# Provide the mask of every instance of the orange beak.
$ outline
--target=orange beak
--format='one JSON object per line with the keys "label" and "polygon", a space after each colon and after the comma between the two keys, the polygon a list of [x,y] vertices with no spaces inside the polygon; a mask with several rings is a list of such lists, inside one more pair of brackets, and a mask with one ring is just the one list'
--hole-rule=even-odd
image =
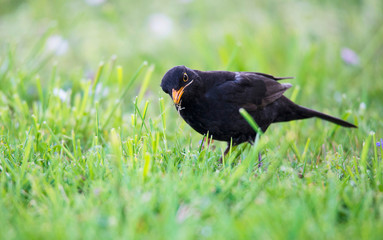
{"label": "orange beak", "polygon": [[182,87],[178,90],[172,89],[172,97],[175,104],[179,104],[180,100],[181,100],[181,96],[182,96],[184,92],[184,88],[186,87]]}
{"label": "orange beak", "polygon": [[172,89],[172,98],[174,102],[174,103],[178,105],[180,102],[182,94],[183,96],[184,90],[184,89],[190,85],[193,81],[193,80],[191,81],[186,85],[182,87],[178,90]]}

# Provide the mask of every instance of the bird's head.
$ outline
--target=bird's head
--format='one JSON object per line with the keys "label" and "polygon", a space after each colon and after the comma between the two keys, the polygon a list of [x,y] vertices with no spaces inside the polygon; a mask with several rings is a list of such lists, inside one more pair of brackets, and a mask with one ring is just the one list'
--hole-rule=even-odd
{"label": "bird's head", "polygon": [[199,79],[198,75],[195,71],[184,66],[176,66],[167,71],[162,80],[161,85],[163,91],[171,96],[175,104],[178,105],[180,104],[181,98],[184,94],[184,92],[186,96],[189,89],[190,91]]}

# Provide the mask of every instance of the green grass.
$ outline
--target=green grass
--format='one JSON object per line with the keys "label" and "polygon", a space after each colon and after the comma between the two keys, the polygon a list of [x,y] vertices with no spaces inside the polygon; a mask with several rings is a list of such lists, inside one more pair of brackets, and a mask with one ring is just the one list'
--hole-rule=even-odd
{"label": "green grass", "polygon": [[[83,1],[13,1],[5,4],[0,0],[0,182],[0,239],[380,239],[383,234],[383,176],[382,149],[376,147],[376,142],[383,137],[383,69],[382,65],[383,41],[382,2],[377,0],[336,2],[332,1],[245,1],[229,3],[193,1],[189,3],[162,3],[109,1],[99,6],[89,6]],[[203,70],[261,71],[278,76],[296,76],[290,81],[294,86],[286,95],[302,105],[343,118],[358,125],[359,129],[347,129],[316,119],[272,125],[254,146],[242,144],[226,157],[222,166],[217,162],[226,146],[218,141],[206,148],[201,148],[202,137],[191,129],[178,115],[170,98],[163,93],[159,86],[163,73],[173,65],[182,65]],[[159,11],[173,19],[173,31],[167,38],[155,37],[148,27],[147,17]],[[59,57],[46,50],[46,40],[55,33],[69,42],[69,50]],[[350,47],[360,56],[360,64],[356,66],[346,65],[340,57],[341,47]],[[263,166],[258,168],[257,159],[259,150],[263,157]]]}

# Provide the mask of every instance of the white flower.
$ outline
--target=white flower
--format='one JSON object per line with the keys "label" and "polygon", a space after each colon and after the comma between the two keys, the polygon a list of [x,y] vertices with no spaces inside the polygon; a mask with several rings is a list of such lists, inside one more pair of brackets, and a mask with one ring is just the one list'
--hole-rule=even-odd
{"label": "white flower", "polygon": [[85,1],[88,5],[95,6],[103,4],[106,0],[85,0]]}
{"label": "white flower", "polygon": [[102,85],[102,83],[98,83],[96,87],[95,92],[96,96],[103,97],[107,97],[109,93],[109,88]]}
{"label": "white flower", "polygon": [[366,108],[366,104],[363,102],[359,104],[361,105],[359,106],[360,110],[365,110]]}
{"label": "white flower", "polygon": [[53,95],[59,97],[62,102],[65,102],[68,98],[69,100],[69,92],[67,92],[60,88],[61,89],[55,88],[53,90]]}
{"label": "white flower", "polygon": [[69,45],[67,40],[58,35],[53,35],[49,37],[46,42],[46,47],[47,51],[52,52],[56,55],[59,56],[64,54],[68,51]]}
{"label": "white flower", "polygon": [[156,14],[152,14],[149,18],[149,27],[152,32],[159,37],[163,38],[167,37],[172,33],[173,29],[173,22],[167,15],[160,13],[154,13]]}

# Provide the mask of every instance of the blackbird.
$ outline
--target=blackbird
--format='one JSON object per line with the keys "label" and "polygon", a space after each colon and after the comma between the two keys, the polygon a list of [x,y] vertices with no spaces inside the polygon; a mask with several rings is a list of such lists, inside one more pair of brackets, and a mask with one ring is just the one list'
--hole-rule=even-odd
{"label": "blackbird", "polygon": [[182,66],[177,66],[170,69],[164,76],[161,83],[162,90],[171,96],[178,111],[184,120],[195,130],[203,135],[208,134],[213,140],[226,141],[228,144],[225,154],[229,151],[230,146],[235,146],[244,142],[254,143],[257,133],[248,123],[239,112],[241,108],[245,109],[253,118],[261,130],[265,132],[272,123],[317,117],[345,127],[356,128],[356,126],[338,118],[310,109],[300,106],[296,104],[282,94],[293,85],[286,83],[279,83],[278,80],[289,79],[292,77],[275,77],[267,74],[255,72],[204,71],[195,70]]}

